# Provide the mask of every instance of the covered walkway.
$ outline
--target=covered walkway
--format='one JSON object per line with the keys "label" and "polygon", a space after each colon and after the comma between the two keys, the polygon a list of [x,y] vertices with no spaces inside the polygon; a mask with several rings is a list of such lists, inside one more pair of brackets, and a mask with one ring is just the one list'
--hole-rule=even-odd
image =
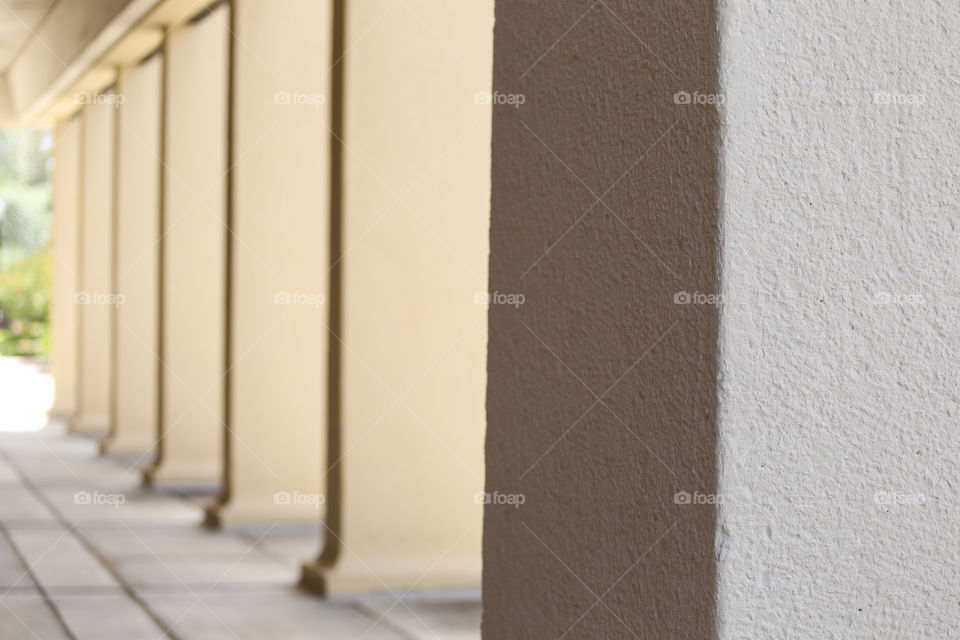
{"label": "covered walkway", "polygon": [[69,434],[59,421],[34,432],[35,422],[16,428],[13,418],[31,421],[39,410],[35,403],[49,398],[49,379],[31,364],[2,358],[3,380],[0,446],[0,638],[12,640],[86,638],[127,640],[133,638],[224,639],[301,638],[392,640],[465,640],[479,637],[479,592],[444,593],[440,596],[414,593],[322,600],[295,589],[302,561],[318,547],[319,530],[307,525],[278,525],[209,531],[200,526],[210,495],[159,492],[141,487],[139,467],[148,461],[98,456],[97,440]]}

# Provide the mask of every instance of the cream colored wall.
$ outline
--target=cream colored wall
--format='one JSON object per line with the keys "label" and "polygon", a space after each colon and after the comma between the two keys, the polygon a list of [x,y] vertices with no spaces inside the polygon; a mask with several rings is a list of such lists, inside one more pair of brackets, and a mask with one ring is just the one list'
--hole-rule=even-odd
{"label": "cream colored wall", "polygon": [[71,417],[76,409],[77,391],[77,345],[79,337],[78,310],[74,297],[78,286],[78,207],[79,199],[81,119],[75,116],[58,124],[55,134],[55,163],[53,194],[52,262],[53,276],[51,310],[52,342],[52,367],[55,384],[55,398],[51,414]]}
{"label": "cream colored wall", "polygon": [[77,299],[80,322],[79,383],[77,411],[72,427],[77,431],[103,433],[109,428],[112,375],[112,354],[111,337],[114,307],[119,301],[115,296],[113,278],[114,227],[113,223],[114,187],[115,120],[117,111],[110,91],[104,93],[105,98],[83,108],[81,214],[80,285]]}
{"label": "cream colored wall", "polygon": [[414,585],[421,587],[479,585],[482,506],[475,503],[475,494],[483,489],[483,460],[486,306],[475,302],[476,294],[487,290],[490,106],[476,103],[474,95],[491,87],[493,0],[420,0],[394,4],[388,0],[370,0],[348,6],[346,34],[344,247],[342,461],[343,487],[340,557],[333,569],[322,573],[323,587],[330,592]]}
{"label": "cream colored wall", "polygon": [[331,2],[312,0],[285,0],[282,11],[271,0],[235,0],[235,33],[241,44],[236,51],[234,123],[233,226],[236,235],[233,244],[232,351],[235,364],[230,374],[232,408],[228,470],[229,501],[214,511],[219,522],[300,520],[317,521],[323,500],[320,480],[326,413],[328,243],[329,219],[329,106],[326,101],[329,86]]}
{"label": "cream colored wall", "polygon": [[161,83],[162,58],[156,55],[144,63],[126,71],[120,78],[118,91],[125,98],[119,109],[118,150],[117,288],[125,303],[117,308],[116,400],[113,431],[103,447],[110,452],[143,453],[151,449],[157,436],[159,332],[158,303],[159,273],[159,200]]}
{"label": "cream colored wall", "polygon": [[156,481],[212,482],[220,479],[222,447],[225,356],[225,246],[227,230],[225,209],[227,61],[227,8],[225,4],[196,24],[186,26],[169,35],[167,109],[163,279],[164,306],[161,329],[163,333],[162,416],[159,465],[149,476]]}

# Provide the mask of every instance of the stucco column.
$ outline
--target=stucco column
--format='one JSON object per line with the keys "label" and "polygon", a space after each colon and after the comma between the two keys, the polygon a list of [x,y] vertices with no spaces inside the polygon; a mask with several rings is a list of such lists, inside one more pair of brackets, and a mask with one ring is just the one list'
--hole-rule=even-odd
{"label": "stucco column", "polygon": [[82,96],[87,102],[82,111],[82,176],[80,206],[79,288],[75,296],[79,318],[80,336],[78,355],[78,389],[76,413],[71,428],[77,432],[105,435],[110,426],[113,377],[113,318],[116,306],[122,302],[115,293],[114,270],[115,230],[115,134],[117,110],[114,90],[110,88],[100,93]]}
{"label": "stucco column", "polygon": [[952,53],[960,46],[960,14],[939,2],[927,0],[888,6],[815,0],[802,3],[726,3],[721,14],[721,82],[725,95],[722,155],[724,260],[721,353],[719,488],[724,497],[717,534],[720,633],[723,638],[761,637],[938,638],[957,634],[960,612],[956,597],[960,444],[957,433],[960,345],[958,310],[960,235],[957,132],[960,127],[960,85]]}
{"label": "stucco column", "polygon": [[525,495],[521,508],[486,507],[484,537],[484,638],[667,638],[948,637],[958,625],[954,552],[960,521],[956,507],[958,378],[956,148],[951,141],[960,122],[960,89],[947,52],[957,48],[960,18],[932,0],[894,7],[828,2],[643,3],[604,0],[545,4],[498,2],[494,87],[527,98],[519,110],[494,109],[491,288],[525,293],[527,303],[517,310],[494,305],[490,319],[487,460],[487,490]]}
{"label": "stucco column", "polygon": [[75,297],[78,290],[79,208],[81,167],[80,146],[82,122],[78,114],[58,123],[55,133],[55,166],[53,192],[52,263],[53,273],[51,304],[52,356],[52,368],[55,384],[55,396],[51,414],[71,419],[76,408],[77,390],[79,325],[78,308]]}
{"label": "stucco column", "polygon": [[157,437],[159,354],[159,315],[160,167],[160,136],[162,55],[156,54],[122,74],[118,82],[119,108],[117,182],[117,294],[123,299],[116,312],[116,369],[115,414],[110,434],[101,444],[102,450],[112,453],[146,454],[152,449]]}
{"label": "stucco column", "polygon": [[373,0],[347,4],[340,51],[344,51],[342,141],[342,243],[335,255],[342,288],[332,346],[339,361],[339,405],[331,425],[325,547],[317,561],[304,569],[304,585],[327,592],[479,585],[481,510],[475,496],[482,488],[483,389],[487,307],[477,295],[486,290],[489,176],[490,107],[483,98],[490,86],[492,1],[456,2],[429,0],[399,3]]}
{"label": "stucco column", "polygon": [[161,319],[161,399],[157,465],[147,472],[146,479],[153,482],[216,483],[221,478],[225,408],[226,264],[227,213],[226,202],[228,5],[222,5],[209,14],[168,34],[165,100],[166,104],[163,239],[161,247],[162,312]]}
{"label": "stucco column", "polygon": [[332,2],[312,0],[287,0],[280,6],[270,0],[233,0],[234,65],[232,207],[232,253],[230,410],[223,497],[208,510],[211,522],[219,524],[292,521],[317,522],[325,499],[321,482],[326,415],[329,255],[329,103]]}

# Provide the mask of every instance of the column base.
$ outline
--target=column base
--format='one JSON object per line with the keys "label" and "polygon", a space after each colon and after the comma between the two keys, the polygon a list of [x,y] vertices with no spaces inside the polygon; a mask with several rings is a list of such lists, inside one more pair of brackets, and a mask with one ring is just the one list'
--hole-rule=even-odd
{"label": "column base", "polygon": [[48,412],[49,417],[52,419],[62,420],[68,423],[73,421],[75,413],[75,408],[71,406],[59,405],[55,402]]}
{"label": "column base", "polygon": [[101,455],[109,454],[124,455],[140,455],[148,453],[153,449],[156,442],[154,438],[145,437],[127,436],[107,436],[100,441],[100,451]]}
{"label": "column base", "polygon": [[343,594],[383,593],[434,589],[480,589],[482,560],[478,551],[476,558],[467,559],[424,557],[405,556],[402,552],[376,559],[364,558],[362,562],[344,548],[343,553],[351,557],[342,560],[333,567],[322,566],[317,559],[302,565],[299,587],[309,592],[327,597]]}
{"label": "column base", "polygon": [[322,506],[284,503],[280,493],[290,497],[290,492],[278,492],[278,494],[266,496],[259,500],[231,500],[225,503],[216,502],[205,506],[205,526],[213,528],[236,525],[285,524],[307,524],[320,522],[324,512]]}
{"label": "column base", "polygon": [[105,414],[79,414],[73,416],[68,425],[68,430],[71,434],[95,436],[106,436],[109,430],[109,416]]}

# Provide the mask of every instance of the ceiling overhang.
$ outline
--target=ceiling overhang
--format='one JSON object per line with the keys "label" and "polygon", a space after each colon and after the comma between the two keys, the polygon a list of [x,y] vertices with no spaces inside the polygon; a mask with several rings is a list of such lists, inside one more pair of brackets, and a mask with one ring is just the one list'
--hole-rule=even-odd
{"label": "ceiling overhang", "polygon": [[136,64],[161,45],[166,30],[188,21],[213,3],[205,0],[60,0],[31,34],[0,79],[0,120],[12,126],[46,126],[71,116],[94,94],[112,85],[124,69]]}

